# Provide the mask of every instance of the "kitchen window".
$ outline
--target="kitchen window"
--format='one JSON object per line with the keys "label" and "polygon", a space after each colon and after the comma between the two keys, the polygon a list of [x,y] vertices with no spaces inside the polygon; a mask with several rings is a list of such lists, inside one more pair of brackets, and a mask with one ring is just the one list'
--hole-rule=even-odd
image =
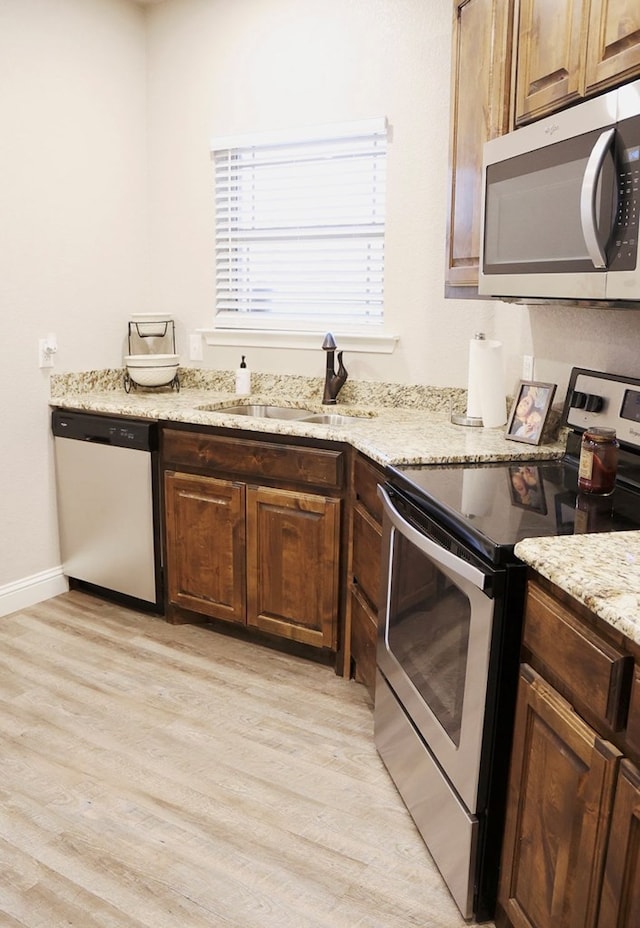
{"label": "kitchen window", "polygon": [[305,130],[216,139],[212,144],[215,184],[216,328],[322,329],[329,325],[381,325],[383,320],[387,123],[382,118]]}

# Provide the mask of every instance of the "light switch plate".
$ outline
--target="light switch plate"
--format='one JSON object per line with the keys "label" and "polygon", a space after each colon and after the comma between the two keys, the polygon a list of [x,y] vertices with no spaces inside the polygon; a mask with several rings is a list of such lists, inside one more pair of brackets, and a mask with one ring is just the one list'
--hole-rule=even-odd
{"label": "light switch plate", "polygon": [[189,335],[189,356],[191,361],[203,361],[203,347],[202,336],[199,334],[195,333]]}

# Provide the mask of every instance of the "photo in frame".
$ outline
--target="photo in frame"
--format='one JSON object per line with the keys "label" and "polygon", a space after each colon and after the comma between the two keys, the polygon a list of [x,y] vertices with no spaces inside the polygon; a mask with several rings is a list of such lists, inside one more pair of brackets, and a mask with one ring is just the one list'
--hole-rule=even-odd
{"label": "photo in frame", "polygon": [[507,439],[535,444],[540,443],[556,389],[556,384],[527,381],[520,382],[507,424],[506,435]]}
{"label": "photo in frame", "polygon": [[527,464],[509,466],[509,486],[512,505],[545,515],[547,512],[547,508],[543,485],[538,467]]}

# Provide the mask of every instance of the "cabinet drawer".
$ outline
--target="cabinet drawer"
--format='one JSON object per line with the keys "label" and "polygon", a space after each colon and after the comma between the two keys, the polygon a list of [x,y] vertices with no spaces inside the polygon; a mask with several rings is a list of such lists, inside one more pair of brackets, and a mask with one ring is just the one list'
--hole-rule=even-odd
{"label": "cabinet drawer", "polygon": [[530,581],[527,591],[524,632],[524,644],[561,681],[568,695],[581,702],[616,730],[623,727],[628,704],[632,658],[606,641],[572,615],[569,611]]}
{"label": "cabinet drawer", "polygon": [[378,483],[384,481],[384,473],[359,455],[356,455],[354,463],[354,496],[356,502],[360,502],[378,523],[382,523],[382,504],[377,492]]}
{"label": "cabinet drawer", "polygon": [[163,434],[163,460],[171,465],[201,468],[211,473],[233,474],[247,478],[253,477],[266,478],[303,485],[340,489],[344,483],[344,451],[319,449],[268,441],[258,441],[211,434],[170,429],[164,429]]}
{"label": "cabinet drawer", "polygon": [[355,584],[369,601],[373,609],[377,610],[379,602],[381,553],[381,542],[382,532],[381,528],[367,511],[359,506],[355,506],[353,513],[353,536],[352,577]]}

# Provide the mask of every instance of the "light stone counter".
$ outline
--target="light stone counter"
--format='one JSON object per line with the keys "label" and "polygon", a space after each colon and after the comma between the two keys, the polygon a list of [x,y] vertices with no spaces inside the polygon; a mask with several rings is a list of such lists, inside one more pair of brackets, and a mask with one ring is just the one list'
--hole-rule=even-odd
{"label": "light stone counter", "polygon": [[600,533],[523,540],[514,547],[516,555],[543,576],[572,596],[636,644],[640,645],[640,531]]}
{"label": "light stone counter", "polygon": [[[181,373],[182,389],[177,392],[168,387],[159,389],[136,389],[127,394],[122,387],[122,372],[110,371],[52,377],[50,405],[64,408],[246,430],[346,442],[380,464],[411,464],[558,458],[565,445],[558,441],[538,446],[504,439],[505,428],[486,429],[455,426],[450,421],[450,410],[465,412],[466,391],[452,388],[407,387],[389,384],[347,382],[336,406],[322,406],[322,379],[252,374],[253,392],[249,397],[237,397],[232,390],[231,373],[187,370]],[[288,420],[262,419],[226,414],[223,409],[238,402],[294,405],[320,413],[333,412],[355,417],[347,426],[332,426]]]}

